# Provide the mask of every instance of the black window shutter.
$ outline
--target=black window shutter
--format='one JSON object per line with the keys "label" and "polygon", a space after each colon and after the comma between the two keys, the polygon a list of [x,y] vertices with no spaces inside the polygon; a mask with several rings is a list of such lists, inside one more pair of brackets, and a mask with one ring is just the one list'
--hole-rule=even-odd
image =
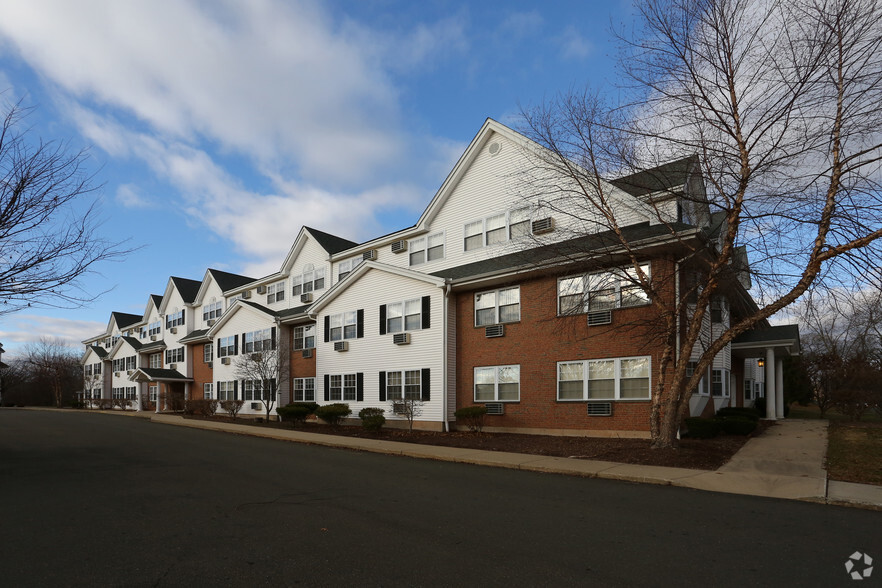
{"label": "black window shutter", "polygon": [[324,342],[329,342],[330,338],[330,318],[327,314],[324,318]]}
{"label": "black window shutter", "polygon": [[221,358],[220,352],[221,348],[220,343],[220,339],[218,339],[218,343],[215,347],[216,355],[217,358]]}
{"label": "black window shutter", "polygon": [[233,381],[234,384],[234,388],[233,393],[234,391],[233,397],[234,401],[239,399],[238,394],[238,380]]}
{"label": "black window shutter", "polygon": [[356,373],[356,393],[357,395],[356,400],[360,402],[364,401],[364,380],[362,371],[361,372]]}
{"label": "black window shutter", "polygon": [[357,338],[363,338],[364,334],[364,310],[360,308],[357,312]]}
{"label": "black window shutter", "polygon": [[[234,346],[233,355],[238,355],[238,344],[239,340],[238,339],[238,335],[234,335]],[[243,346],[244,344],[244,337],[243,339]]]}
{"label": "black window shutter", "polygon": [[382,370],[379,374],[379,401],[384,403],[387,399],[386,388],[386,372]]}
{"label": "black window shutter", "polygon": [[275,350],[277,345],[276,342],[276,327],[272,327],[271,330],[271,350]]}
{"label": "black window shutter", "polygon": [[324,374],[324,401],[328,402],[330,399],[329,389],[330,385],[330,378],[329,374]]}
{"label": "black window shutter", "polygon": [[241,348],[242,354],[246,354],[246,333],[242,333],[241,338]]}
{"label": "black window shutter", "polygon": [[430,296],[422,296],[422,321],[421,328],[426,329],[430,328]]}
{"label": "black window shutter", "polygon": [[185,324],[185,309],[182,309],[181,312],[181,316],[182,324]]}
{"label": "black window shutter", "polygon": [[430,400],[430,368],[423,368],[421,371],[421,400],[426,401]]}
{"label": "black window shutter", "polygon": [[386,335],[386,312],[387,308],[385,304],[380,306],[379,313],[379,335]]}

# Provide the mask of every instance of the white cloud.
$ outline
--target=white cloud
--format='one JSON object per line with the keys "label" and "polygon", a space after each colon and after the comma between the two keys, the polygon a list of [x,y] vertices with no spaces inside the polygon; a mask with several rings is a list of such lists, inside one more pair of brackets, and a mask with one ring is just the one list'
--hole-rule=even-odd
{"label": "white cloud", "polygon": [[25,314],[15,314],[4,319],[4,329],[0,330],[0,338],[9,358],[16,356],[26,344],[38,342],[42,337],[55,338],[61,339],[76,348],[81,347],[81,341],[104,331],[106,323],[84,320],[74,320],[56,317]]}
{"label": "white cloud", "polygon": [[499,32],[510,40],[519,40],[539,33],[544,23],[544,19],[538,11],[533,11],[529,12],[523,12],[513,13],[509,15],[500,23]]}
{"label": "white cloud", "polygon": [[127,208],[151,208],[155,205],[148,200],[141,194],[139,189],[134,184],[122,184],[117,188],[116,197],[117,202]]}
{"label": "white cloud", "polygon": [[563,58],[568,59],[580,60],[589,57],[593,51],[593,47],[590,41],[583,36],[575,27],[571,25],[565,28],[558,41],[560,45]]}

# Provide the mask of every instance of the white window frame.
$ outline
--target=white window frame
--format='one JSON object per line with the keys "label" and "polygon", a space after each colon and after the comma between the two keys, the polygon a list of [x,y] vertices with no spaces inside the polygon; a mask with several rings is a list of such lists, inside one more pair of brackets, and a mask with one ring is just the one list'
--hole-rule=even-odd
{"label": "white window frame", "polygon": [[[397,369],[397,370],[386,370],[386,396],[388,401],[420,400],[422,397],[422,369]],[[398,384],[389,384],[397,378]]]}
{"label": "white window frame", "polygon": [[[587,360],[578,360],[557,362],[556,373],[556,396],[558,402],[574,402],[601,401],[644,402],[651,399],[652,383],[652,367],[651,356],[629,356],[631,357],[602,358]],[[647,373],[646,378],[646,396],[637,398],[627,397],[622,397],[622,380],[625,380],[622,373],[622,363],[630,360],[645,360]],[[589,396],[590,382],[590,365],[603,362],[613,362],[613,378],[604,378],[604,380],[613,379],[614,385],[612,397],[602,396]],[[561,382],[571,382],[580,380],[561,380],[561,366],[576,366],[581,365],[582,396],[578,398],[561,398]]]}
{"label": "white window frame", "polygon": [[149,401],[155,403],[158,399],[158,388],[159,388],[158,384],[153,384],[148,386],[148,393]]}
{"label": "white window frame", "polygon": [[[622,267],[596,272],[565,276],[557,279],[557,310],[558,316],[570,316],[594,311],[637,307],[650,304],[650,300],[643,290],[634,284],[633,280],[628,278],[628,274],[636,274],[636,270],[632,267]],[[573,297],[579,296],[582,302],[571,310],[562,311],[562,300],[563,296]],[[623,304],[622,290],[635,290],[641,302]],[[597,304],[593,304],[592,293],[606,293],[611,290],[613,299],[611,303],[599,298]],[[651,278],[651,266],[649,262],[639,264],[647,279]],[[572,284],[567,294],[562,294],[562,285],[566,282]]]}
{"label": "white window frame", "polygon": [[163,368],[163,352],[155,353],[149,356],[149,368]]}
{"label": "white window frame", "polygon": [[408,250],[409,266],[421,265],[433,261],[444,259],[446,240],[444,231],[439,231],[413,239],[408,242]]}
{"label": "white window frame", "polygon": [[[423,322],[422,309],[422,298],[416,298],[403,301],[386,304],[386,333],[397,333],[421,330]],[[395,329],[391,328],[393,319],[401,319],[401,328]],[[413,317],[416,316],[417,326],[408,327],[408,317]],[[408,305],[416,305],[417,313],[408,313]],[[398,314],[392,317],[393,312]]]}
{"label": "white window frame", "polygon": [[[532,215],[529,208],[522,207],[503,212],[489,215],[482,218],[469,221],[463,225],[463,251],[467,252],[503,244],[509,241],[520,239],[532,234],[532,228],[531,221]],[[526,233],[514,235],[512,231],[514,226],[526,225]],[[473,239],[479,235],[481,236],[480,245],[468,247],[468,238]],[[491,243],[491,233],[497,232],[502,235],[501,239],[494,235]],[[494,225],[489,229],[491,222],[492,220]],[[480,232],[476,229],[480,223]],[[517,222],[513,223],[513,216]],[[521,219],[522,214],[525,218]]]}
{"label": "white window frame", "polygon": [[[348,311],[350,312],[339,313],[329,316],[329,341],[332,342],[357,338],[357,319],[358,315],[357,311]],[[335,337],[335,330],[339,333],[339,337]],[[347,328],[351,334],[347,335]]]}
{"label": "white window frame", "polygon": [[176,363],[180,363],[184,362],[184,347],[180,347],[173,349],[167,349],[165,353],[165,363],[168,364]]}
{"label": "white window frame", "polygon": [[243,353],[255,353],[274,349],[271,327],[245,333],[243,339]]}
{"label": "white window frame", "polygon": [[308,378],[295,378],[293,382],[293,402],[315,402],[315,377],[310,377]]}
{"label": "white window frame", "polygon": [[220,301],[215,301],[203,306],[202,309],[203,317],[203,321],[206,321],[219,318],[223,311],[223,303]]}
{"label": "white window frame", "polygon": [[218,340],[218,357],[221,358],[236,355],[236,335],[232,335],[227,337],[220,337]]}
{"label": "white window frame", "polygon": [[148,325],[148,335],[151,336],[160,334],[162,326],[162,320],[158,320]]}
{"label": "white window frame", "polygon": [[208,400],[212,400],[213,386],[213,382],[203,383],[203,399]]}
{"label": "white window frame", "polygon": [[326,268],[324,266],[317,268],[312,264],[306,264],[301,272],[292,276],[292,295],[296,297],[302,294],[325,289]]}
{"label": "white window frame", "polygon": [[355,256],[338,262],[337,271],[337,281],[339,282],[355,270],[364,260],[362,256]]}
{"label": "white window frame", "polygon": [[166,315],[166,328],[171,328],[184,325],[184,309]]}
{"label": "white window frame", "polygon": [[294,350],[311,349],[315,349],[315,324],[294,327],[293,342],[294,340]]}
{"label": "white window frame", "polygon": [[[711,395],[718,398],[726,398],[730,397],[730,370],[724,369],[711,369]],[[716,392],[719,388],[719,393]]]}
{"label": "white window frame", "polygon": [[218,381],[216,387],[218,400],[235,400],[235,381]]}
{"label": "white window frame", "polygon": [[[509,287],[474,293],[474,325],[477,327],[483,327],[491,325],[520,322],[521,318],[521,311],[520,286]],[[504,292],[508,292],[513,290],[517,291],[517,319],[501,321],[500,306],[515,306],[514,304],[500,305],[500,294]],[[490,322],[479,322],[479,310],[488,310],[492,307],[478,308],[479,301],[482,297],[493,294],[493,310],[494,320]]]}
{"label": "white window frame", "polygon": [[[511,365],[485,366],[477,366],[473,368],[473,398],[476,403],[495,402],[520,402],[520,364],[513,364]],[[517,369],[517,375],[518,394],[516,399],[506,398],[500,398],[499,390],[500,382],[500,369]],[[493,386],[493,398],[478,398],[478,370],[485,371],[493,370],[494,379]]]}
{"label": "white window frame", "polygon": [[213,343],[205,343],[203,351],[203,359],[204,363],[213,363]]}

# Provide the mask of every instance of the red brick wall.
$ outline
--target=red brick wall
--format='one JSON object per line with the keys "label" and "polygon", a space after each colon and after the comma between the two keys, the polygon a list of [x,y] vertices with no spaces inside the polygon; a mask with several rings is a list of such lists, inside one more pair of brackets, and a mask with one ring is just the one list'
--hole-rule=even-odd
{"label": "red brick wall", "polygon": [[204,344],[196,344],[189,346],[192,352],[191,362],[193,377],[193,382],[190,389],[190,397],[193,399],[204,399],[204,389],[203,384],[213,382],[213,369],[204,362]]}
{"label": "red brick wall", "polygon": [[[520,364],[520,402],[505,404],[505,415],[485,417],[487,427],[570,429],[624,431],[649,431],[650,401],[613,401],[613,417],[588,417],[586,402],[557,402],[557,361],[643,356],[651,356],[651,387],[656,383],[660,358],[663,347],[653,323],[657,324],[652,306],[614,310],[611,325],[588,327],[586,315],[557,317],[557,275],[507,284],[520,286],[521,322],[505,324],[505,336],[497,338],[485,338],[484,328],[474,328],[474,294],[487,288],[458,293],[456,302],[457,326],[457,408],[474,404],[474,367]],[[652,273],[659,279],[665,271],[670,276],[671,263],[653,262]],[[664,290],[668,296],[671,290],[665,286]]]}

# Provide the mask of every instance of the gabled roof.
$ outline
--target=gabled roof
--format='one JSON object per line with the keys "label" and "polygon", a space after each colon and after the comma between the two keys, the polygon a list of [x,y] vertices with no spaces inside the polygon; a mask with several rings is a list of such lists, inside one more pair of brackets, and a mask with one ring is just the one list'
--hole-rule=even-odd
{"label": "gabled roof", "polygon": [[[256,311],[271,317],[274,321],[277,317],[277,313],[266,307],[243,299],[237,299],[233,305],[218,319],[216,323],[201,336],[207,338],[214,338],[216,333],[236,314],[242,309],[246,309],[250,311]],[[191,333],[187,338],[193,337]]]}
{"label": "gabled roof", "polygon": [[[563,264],[613,249],[617,249],[622,246],[619,237],[612,231],[605,231],[548,245],[519,251],[509,254],[445,269],[431,274],[438,277],[455,281],[520,270],[531,270],[543,267]],[[679,223],[651,225],[648,221],[625,227],[621,229],[626,240],[633,245],[641,241],[656,239],[675,235],[681,238],[690,233],[697,233],[698,229],[690,225]]]}
{"label": "gabled roof", "polygon": [[339,281],[309,307],[309,314],[313,316],[340,294],[357,282],[365,274],[370,271],[380,271],[401,276],[431,284],[440,287],[445,284],[444,279],[432,275],[374,261],[368,261],[361,264],[343,280]]}
{"label": "gabled roof", "polygon": [[162,295],[152,294],[151,293],[150,298],[154,306],[158,309],[159,309],[162,303],[163,297]]}
{"label": "gabled roof", "polygon": [[105,358],[108,354],[107,350],[100,346],[96,345],[91,345],[87,347],[101,358]]}
{"label": "gabled roof", "polygon": [[141,353],[146,353],[152,351],[156,351],[165,349],[167,347],[165,342],[163,340],[159,340],[154,342],[149,342],[142,345],[138,350]]}
{"label": "gabled roof", "polygon": [[207,271],[211,274],[213,278],[223,292],[234,289],[254,281],[256,279],[249,277],[231,273],[220,270],[209,268]]}
{"label": "gabled roof", "polygon": [[133,337],[129,336],[125,336],[120,338],[130,345],[136,350],[139,350],[142,346],[141,342],[137,339]]}
{"label": "gabled roof", "polygon": [[201,285],[201,281],[194,280],[172,276],[170,279],[180,294],[184,302],[188,304],[193,302],[195,300]]}
{"label": "gabled roof", "polygon": [[142,368],[135,369],[133,374],[127,378],[131,381],[141,382],[146,381],[152,382],[159,381],[192,381],[192,379],[185,376],[176,370],[160,368]]}
{"label": "gabled roof", "polygon": [[309,227],[303,226],[327,252],[332,255],[353,247],[357,247],[358,243]]}
{"label": "gabled roof", "polygon": [[186,344],[191,343],[204,342],[210,340],[207,336],[209,329],[202,329],[198,330],[195,330],[189,333],[184,337],[178,340],[178,343]]}
{"label": "gabled roof", "polygon": [[139,315],[114,311],[111,314],[116,323],[117,327],[121,329],[125,328],[142,320],[143,316]]}
{"label": "gabled roof", "polygon": [[755,346],[760,347],[782,345],[792,346],[792,355],[798,355],[800,351],[800,338],[798,325],[794,324],[773,326],[766,328],[760,328],[744,332],[736,337],[732,342],[733,348],[747,347],[751,347]]}
{"label": "gabled roof", "polygon": [[685,184],[690,174],[698,163],[697,154],[667,163],[662,165],[625,176],[609,181],[615,186],[634,196],[641,196],[655,192],[675,189]]}

